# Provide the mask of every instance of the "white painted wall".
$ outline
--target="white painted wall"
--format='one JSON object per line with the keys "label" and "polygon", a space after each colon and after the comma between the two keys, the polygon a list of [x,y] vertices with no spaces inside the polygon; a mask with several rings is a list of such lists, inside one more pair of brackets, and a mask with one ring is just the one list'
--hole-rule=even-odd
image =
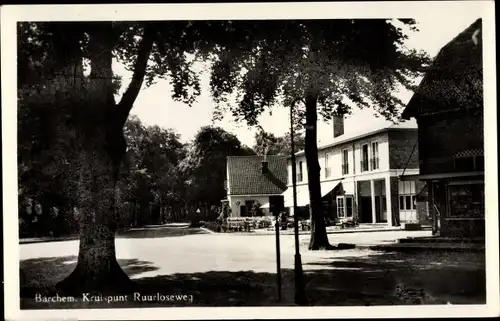
{"label": "white painted wall", "polygon": [[[245,204],[245,201],[249,201],[252,200],[258,202],[262,205],[263,205],[269,202],[269,196],[230,196],[232,195],[228,196],[229,205],[231,209],[231,217],[240,217],[240,206]],[[264,215],[270,215],[268,209],[261,209],[264,213]]]}

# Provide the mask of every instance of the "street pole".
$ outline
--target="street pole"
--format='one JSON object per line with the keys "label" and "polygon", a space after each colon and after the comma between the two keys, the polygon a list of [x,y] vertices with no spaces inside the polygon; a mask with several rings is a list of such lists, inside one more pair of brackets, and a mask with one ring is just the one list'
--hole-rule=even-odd
{"label": "street pole", "polygon": [[276,217],[276,221],[275,225],[276,233],[276,249],[277,269],[277,284],[278,298],[278,302],[281,302],[282,298],[281,281],[281,274],[280,253],[280,246],[279,217],[279,212],[275,212]]}
{"label": "street pole", "polygon": [[307,305],[307,299],[305,293],[304,281],[303,274],[299,243],[298,217],[297,214],[297,201],[296,178],[296,160],[295,155],[294,132],[293,111],[294,103],[292,103],[290,107],[290,125],[291,147],[292,176],[293,205],[294,223],[295,254],[294,259],[295,285],[295,303],[298,305]]}

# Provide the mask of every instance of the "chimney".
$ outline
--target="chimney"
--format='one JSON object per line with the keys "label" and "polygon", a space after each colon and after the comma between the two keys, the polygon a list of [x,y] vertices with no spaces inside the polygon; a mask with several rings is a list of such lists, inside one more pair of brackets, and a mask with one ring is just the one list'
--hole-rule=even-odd
{"label": "chimney", "polygon": [[335,138],[344,134],[344,116],[342,115],[333,115],[333,137]]}
{"label": "chimney", "polygon": [[262,161],[262,174],[267,174],[268,172],[268,164],[267,160],[263,160],[265,161]]}

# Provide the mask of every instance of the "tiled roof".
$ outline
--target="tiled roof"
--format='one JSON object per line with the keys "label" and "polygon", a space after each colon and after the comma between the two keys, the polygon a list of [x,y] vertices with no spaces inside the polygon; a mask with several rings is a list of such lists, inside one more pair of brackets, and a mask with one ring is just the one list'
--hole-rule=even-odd
{"label": "tiled roof", "polygon": [[[284,190],[280,185],[286,186],[287,180],[287,165],[286,158],[282,156],[266,156],[270,176],[269,177],[262,173],[262,163],[264,160],[264,156],[231,156],[227,157],[228,173],[229,194],[232,195],[281,194]],[[283,184],[279,184],[280,180]]]}
{"label": "tiled roof", "polygon": [[425,75],[416,92],[411,99],[402,115],[406,119],[416,116],[419,110],[419,106],[424,105],[429,107],[442,106],[451,106],[454,108],[459,108],[482,107],[482,20],[478,19],[471,25],[453,39],[440,50],[435,59],[430,69]]}

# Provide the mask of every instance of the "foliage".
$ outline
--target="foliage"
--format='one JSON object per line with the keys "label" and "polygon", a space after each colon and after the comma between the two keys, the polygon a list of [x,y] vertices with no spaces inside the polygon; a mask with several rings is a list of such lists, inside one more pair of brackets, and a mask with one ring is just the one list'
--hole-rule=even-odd
{"label": "foliage", "polygon": [[219,206],[221,200],[226,197],[226,192],[224,188],[226,177],[226,160],[227,156],[242,156],[254,154],[253,152],[243,145],[236,136],[219,127],[205,126],[198,131],[193,141],[188,148],[186,157],[182,162],[181,167],[183,174],[187,179],[186,184],[186,188],[190,191],[187,197],[192,203],[207,206]]}
{"label": "foliage", "polygon": [[[291,153],[291,140],[290,133],[287,133],[283,136],[276,137],[273,133],[263,131],[262,129],[255,134],[255,144],[253,150],[259,155],[276,155],[289,156]],[[294,134],[294,151],[296,152],[304,149],[305,144],[304,139],[304,135],[300,132]]]}

